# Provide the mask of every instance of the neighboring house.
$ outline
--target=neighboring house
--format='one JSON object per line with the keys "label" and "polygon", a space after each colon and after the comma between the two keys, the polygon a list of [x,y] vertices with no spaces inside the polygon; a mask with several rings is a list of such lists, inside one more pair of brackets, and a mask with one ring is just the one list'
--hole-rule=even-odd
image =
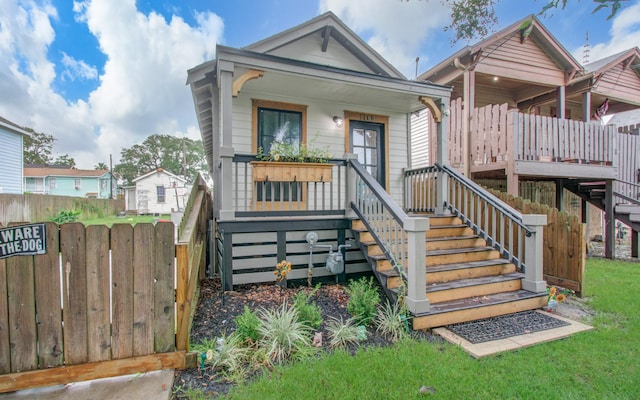
{"label": "neighboring house", "polygon": [[[618,133],[615,127],[602,125],[602,118],[612,113],[640,109],[640,52],[637,47],[582,66],[572,56],[547,30],[535,16],[529,16],[477,43],[463,48],[419,76],[418,80],[453,86],[447,156],[451,165],[470,178],[499,180],[509,193],[518,195],[521,182],[551,181],[556,183],[556,204],[562,204],[563,188],[569,190],[603,211],[607,203],[611,206],[607,212],[607,255],[612,256],[614,219],[618,219],[633,227],[634,232],[640,228],[640,214],[632,217],[628,210],[615,205],[640,198],[639,186],[640,152],[637,136]],[[430,114],[426,111],[412,117],[412,166],[430,165],[435,161],[436,144]],[[603,201],[604,190],[609,190],[607,201]]]}
{"label": "neighboring house", "polygon": [[116,178],[112,179],[109,170],[86,170],[64,167],[24,167],[24,180],[25,192],[39,194],[107,199],[112,198],[116,192]]}
{"label": "neighboring house", "polygon": [[[446,164],[446,145],[451,89],[444,85],[408,80],[333,14],[328,12],[290,29],[243,48],[216,46],[215,59],[188,70],[188,78],[213,183],[214,238],[213,259],[224,280],[225,290],[242,283],[274,281],[273,266],[285,259],[294,265],[287,279],[310,279],[373,271],[392,299],[405,293],[404,303],[412,314],[413,328],[423,328],[540,307],[546,300],[541,262],[534,257],[539,246],[531,244],[525,277],[520,273],[488,280],[512,279],[507,292],[479,289],[482,284],[453,292],[453,276],[427,274],[427,268],[441,267],[448,271],[452,262],[464,264],[478,255],[500,260],[513,267],[518,248],[509,253],[479,246],[486,241],[476,237],[465,243],[452,237],[425,245],[425,236],[481,233],[481,229],[469,220],[446,215],[462,205],[460,196],[449,198],[448,184],[469,186],[465,195],[492,202],[497,218],[518,218],[517,213],[505,214],[505,206],[446,166],[409,172],[411,114],[428,110],[435,118],[434,128],[437,132],[438,160]],[[268,154],[272,142],[279,140],[294,147],[304,144],[327,149],[334,157],[326,168],[298,165],[256,162],[259,149]],[[338,245],[345,246],[344,260],[332,253]],[[428,225],[443,227],[455,224],[454,230],[428,229]],[[480,293],[488,300],[473,303],[470,298]],[[420,214],[432,211],[429,223]],[[472,246],[474,257],[464,258]],[[431,263],[425,267],[426,253]],[[522,238],[519,227],[514,234]]]}
{"label": "neighboring house", "polygon": [[133,179],[134,186],[125,187],[125,198],[126,210],[129,212],[135,212],[139,214],[169,214],[173,211],[183,210],[186,204],[191,190],[191,186],[185,179],[160,168]]}
{"label": "neighboring house", "polygon": [[24,147],[23,140],[25,136],[29,136],[29,133],[12,122],[0,117],[0,158],[2,165],[0,169],[0,193],[13,194],[23,194],[23,149]]}

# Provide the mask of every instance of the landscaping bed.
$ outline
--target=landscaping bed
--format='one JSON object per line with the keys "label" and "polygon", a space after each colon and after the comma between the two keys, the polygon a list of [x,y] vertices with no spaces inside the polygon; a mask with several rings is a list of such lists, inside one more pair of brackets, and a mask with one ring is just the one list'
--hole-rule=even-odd
{"label": "landscaping bed", "polygon": [[[309,292],[305,282],[300,282],[305,286],[293,285],[289,281],[289,288],[282,288],[275,284],[251,285],[237,286],[234,291],[221,292],[220,279],[206,279],[201,282],[200,296],[193,323],[190,340],[191,348],[208,339],[214,339],[230,334],[236,330],[235,318],[243,313],[246,305],[253,311],[261,309],[280,309],[284,301],[290,305],[295,294],[301,290]],[[195,368],[176,372],[173,389],[174,397],[178,399],[185,398],[197,391],[211,398],[227,393],[235,383],[231,382],[218,372],[206,367],[205,369]],[[320,308],[322,316],[322,323],[319,329],[313,331],[322,333],[323,343],[320,350],[327,352],[333,351],[329,345],[329,335],[327,324],[331,317],[346,320],[351,317],[348,308],[349,296],[343,284],[321,284],[309,300]],[[391,339],[377,331],[373,325],[367,328],[367,339],[348,346],[345,349],[353,354],[360,348],[371,346],[387,346],[394,343]],[[440,338],[425,332],[413,332],[411,336],[430,341],[441,341]],[[260,371],[254,371],[246,378],[249,380],[259,375]],[[377,287],[381,299],[384,299],[381,289]],[[268,372],[269,368],[264,369]]]}

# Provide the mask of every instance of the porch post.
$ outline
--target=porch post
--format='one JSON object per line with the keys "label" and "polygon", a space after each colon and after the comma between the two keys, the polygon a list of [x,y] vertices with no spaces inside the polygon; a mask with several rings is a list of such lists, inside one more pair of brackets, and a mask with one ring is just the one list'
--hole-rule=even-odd
{"label": "porch post", "polygon": [[347,153],[343,157],[347,162],[346,174],[345,179],[345,214],[346,218],[352,219],[356,219],[357,215],[351,207],[351,203],[357,201],[356,180],[356,174],[354,170],[351,165],[350,160],[357,160],[357,154]]}
{"label": "porch post", "polygon": [[561,119],[565,119],[565,86],[561,86],[557,88],[557,118]]}
{"label": "porch post", "polygon": [[631,229],[631,256],[634,258],[638,258],[639,254],[640,235],[639,235],[637,230]]}
{"label": "porch post", "polygon": [[470,121],[475,108],[475,71],[472,69],[468,69],[464,71],[463,77],[464,81],[463,88],[463,116],[462,127],[463,131],[462,140],[462,144],[463,174],[471,179],[470,169],[471,159],[471,136],[472,134],[470,125]]}
{"label": "porch post", "polygon": [[506,170],[507,180],[507,193],[516,196],[519,194],[519,178],[515,171],[515,164],[519,154],[519,136],[521,132],[519,121],[519,114],[517,110],[511,110],[507,112],[507,152],[508,154]]}
{"label": "porch post", "polygon": [[615,257],[615,214],[613,192],[613,185],[614,181],[612,179],[608,179],[605,184],[605,225],[604,229],[605,241],[605,258],[612,259]]}
{"label": "porch post", "polygon": [[541,214],[526,214],[522,216],[523,222],[532,232],[531,236],[525,238],[525,261],[526,265],[525,272],[525,276],[522,281],[522,289],[536,293],[540,293],[546,291],[546,283],[543,279],[543,229],[547,223],[547,215]]}
{"label": "porch post", "polygon": [[405,298],[405,303],[410,311],[414,314],[428,312],[430,308],[430,303],[426,296],[426,253],[425,238],[426,232],[429,228],[429,218],[409,218],[405,220],[403,228],[407,234],[408,256],[407,279],[407,292]]}
{"label": "porch post", "polygon": [[588,91],[582,94],[582,121],[585,122],[589,122],[591,117],[591,93],[592,92]]}
{"label": "porch post", "polygon": [[[449,120],[450,110],[449,111],[450,102],[449,98],[442,98],[439,104],[438,104],[441,109],[441,120],[437,125],[437,162],[441,165],[449,165],[448,153]],[[448,201],[448,176],[445,172],[441,171],[438,174],[436,192],[436,202],[435,213],[438,215],[447,214],[448,212],[444,205],[445,201]]]}
{"label": "porch post", "polygon": [[234,64],[223,60],[219,60],[218,65],[217,78],[219,90],[220,124],[222,135],[220,154],[221,162],[217,167],[221,169],[220,173],[221,179],[219,183],[220,187],[213,189],[220,192],[219,220],[229,220],[235,218],[235,212],[232,200],[233,186],[232,176],[233,158],[235,154],[232,139],[232,87]]}
{"label": "porch post", "polygon": [[560,178],[561,179],[556,179],[555,184],[555,197],[556,207],[559,211],[563,211],[564,197],[564,179]]}

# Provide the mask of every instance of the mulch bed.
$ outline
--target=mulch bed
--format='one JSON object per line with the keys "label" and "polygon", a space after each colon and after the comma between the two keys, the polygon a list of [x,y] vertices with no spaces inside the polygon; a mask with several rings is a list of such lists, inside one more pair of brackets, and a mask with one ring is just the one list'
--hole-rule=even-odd
{"label": "mulch bed", "polygon": [[[307,289],[306,285],[282,289],[274,284],[252,285],[244,285],[236,287],[234,291],[228,291],[223,294],[219,279],[206,279],[201,282],[200,296],[192,327],[190,342],[197,343],[205,339],[219,337],[223,334],[229,334],[235,330],[234,318],[242,313],[246,304],[252,311],[261,307],[269,309],[280,307],[284,301],[289,301],[297,291]],[[211,399],[227,393],[233,385],[210,371],[194,368],[180,371],[176,371],[173,393],[177,393],[176,387],[203,389]],[[320,329],[325,339],[328,337],[325,324],[329,317],[348,319],[350,315],[347,308],[349,298],[341,284],[323,284],[311,299],[321,308],[324,322]],[[367,340],[360,343],[360,348],[364,346],[387,346],[393,344],[387,338],[376,332],[375,328],[369,327]],[[441,342],[440,338],[425,332],[413,332],[414,336],[421,339]],[[348,350],[353,354],[358,349],[354,347]],[[381,298],[385,297],[381,292]]]}

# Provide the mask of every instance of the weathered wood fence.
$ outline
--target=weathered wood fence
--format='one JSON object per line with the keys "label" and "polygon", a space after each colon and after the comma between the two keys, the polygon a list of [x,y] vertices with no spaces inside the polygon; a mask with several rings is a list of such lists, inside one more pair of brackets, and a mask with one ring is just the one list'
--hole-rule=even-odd
{"label": "weathered wood fence", "polygon": [[124,200],[94,199],[77,197],[33,194],[0,194],[0,224],[8,225],[8,223],[17,221],[24,222],[28,221],[33,222],[48,221],[53,217],[58,215],[61,210],[81,210],[83,213],[82,217],[101,217],[107,215],[116,215],[119,211],[124,211],[125,207]]}
{"label": "weathered wood fence", "polygon": [[583,295],[586,258],[586,225],[580,222],[580,218],[539,203],[534,203],[520,197],[515,197],[506,193],[490,190],[491,193],[523,214],[547,214],[547,224],[543,232],[543,242],[544,278],[548,284],[557,285],[576,291],[579,295]]}
{"label": "weathered wood fence", "polygon": [[115,224],[112,228],[71,223],[59,226],[53,223],[46,223],[47,254],[32,256],[16,256],[0,260],[0,393],[22,389],[170,368],[183,368],[191,362],[187,355],[192,312],[199,279],[204,272],[207,223],[212,211],[209,194],[202,180],[195,184],[191,209],[186,209],[179,242],[175,244],[173,223],[161,222],[154,224]]}

